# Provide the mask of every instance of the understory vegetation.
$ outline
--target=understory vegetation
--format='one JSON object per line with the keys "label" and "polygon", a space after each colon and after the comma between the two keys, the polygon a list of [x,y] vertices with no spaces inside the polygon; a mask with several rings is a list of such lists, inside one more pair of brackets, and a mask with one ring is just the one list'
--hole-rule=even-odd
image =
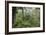
{"label": "understory vegetation", "polygon": [[21,28],[34,27],[40,27],[40,8],[30,7],[13,7],[12,10],[13,16],[12,14],[13,21],[12,19],[13,23],[12,21],[12,27],[15,28]]}

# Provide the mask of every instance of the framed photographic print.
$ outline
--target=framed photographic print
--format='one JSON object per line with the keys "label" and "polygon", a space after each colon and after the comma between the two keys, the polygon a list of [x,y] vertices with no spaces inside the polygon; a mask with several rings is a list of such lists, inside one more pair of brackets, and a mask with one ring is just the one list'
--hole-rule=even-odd
{"label": "framed photographic print", "polygon": [[35,33],[40,32],[44,32],[45,30],[45,3],[41,3],[33,2],[26,2],[14,1],[6,1],[5,6],[5,32],[8,34],[13,34],[26,33],[34,33],[37,32]]}

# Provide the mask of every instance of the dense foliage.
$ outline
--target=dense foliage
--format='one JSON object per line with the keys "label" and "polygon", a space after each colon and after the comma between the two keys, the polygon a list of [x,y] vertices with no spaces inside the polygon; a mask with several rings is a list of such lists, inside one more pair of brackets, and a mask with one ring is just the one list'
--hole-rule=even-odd
{"label": "dense foliage", "polygon": [[40,8],[36,8],[32,7],[32,8],[27,7],[29,8],[25,7],[13,7],[13,18],[14,16],[12,27],[15,28],[19,28],[32,27],[39,27],[40,25]]}

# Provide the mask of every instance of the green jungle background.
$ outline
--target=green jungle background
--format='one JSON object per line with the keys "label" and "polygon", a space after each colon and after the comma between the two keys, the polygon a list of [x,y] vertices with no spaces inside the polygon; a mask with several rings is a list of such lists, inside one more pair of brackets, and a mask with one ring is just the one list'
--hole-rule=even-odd
{"label": "green jungle background", "polygon": [[12,7],[12,19],[13,17],[12,23],[12,27],[15,28],[21,28],[34,27],[40,27],[40,8],[32,7]]}

